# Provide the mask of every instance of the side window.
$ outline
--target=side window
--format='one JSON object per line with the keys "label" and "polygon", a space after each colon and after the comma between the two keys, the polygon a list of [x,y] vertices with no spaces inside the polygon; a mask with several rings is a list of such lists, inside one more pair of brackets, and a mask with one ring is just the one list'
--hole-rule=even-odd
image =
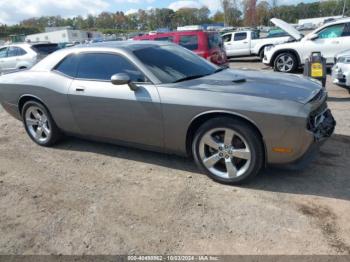
{"label": "side window", "polygon": [[243,33],[235,33],[234,36],[234,41],[238,41],[245,40],[247,37],[247,33],[245,32]]}
{"label": "side window", "polygon": [[17,56],[17,48],[12,46],[8,48],[7,57],[13,57]]}
{"label": "side window", "polygon": [[26,54],[26,51],[21,48],[12,46],[8,48],[8,51],[7,56],[10,57],[22,56],[22,55]]}
{"label": "side window", "polygon": [[254,31],[250,34],[252,34],[252,39],[259,39],[260,37],[260,33],[258,31]]}
{"label": "side window", "polygon": [[132,81],[137,82],[146,82],[145,76],[134,65],[121,55],[100,53],[85,53],[87,54],[81,54],[78,70],[77,77],[78,78],[96,80],[104,80],[109,81],[112,75],[119,73],[125,73],[129,75]]}
{"label": "side window", "polygon": [[223,38],[224,43],[229,42],[231,42],[232,38],[232,34],[226,34],[228,35],[224,35]]}
{"label": "side window", "polygon": [[18,47],[17,52],[18,56],[21,56],[27,54],[27,52],[23,49]]}
{"label": "side window", "polygon": [[5,48],[1,48],[0,51],[0,58],[4,58],[7,57],[7,49],[8,49],[6,46]]}
{"label": "side window", "polygon": [[153,39],[156,41],[166,41],[173,42],[173,37],[171,36],[167,37],[161,37]]}
{"label": "side window", "polygon": [[69,56],[65,58],[56,66],[54,70],[71,77],[75,77],[77,69],[79,55],[70,55]]}
{"label": "side window", "polygon": [[343,36],[342,35],[344,30],[345,24],[336,24],[338,25],[334,25],[324,28],[323,30],[319,31],[318,35],[319,37],[317,38],[322,39],[335,38]]}
{"label": "side window", "polygon": [[342,36],[345,37],[346,37],[350,36],[350,23],[347,23],[345,26]]}
{"label": "side window", "polygon": [[198,36],[196,35],[188,35],[184,36],[181,36],[180,39],[179,45],[180,45],[190,50],[197,50],[198,48]]}

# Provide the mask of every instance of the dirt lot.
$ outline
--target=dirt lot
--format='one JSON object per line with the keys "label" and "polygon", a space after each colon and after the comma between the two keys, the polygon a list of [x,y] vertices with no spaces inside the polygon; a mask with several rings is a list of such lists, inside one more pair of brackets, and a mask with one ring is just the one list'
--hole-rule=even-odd
{"label": "dirt lot", "polygon": [[[272,169],[265,170],[254,183],[246,187],[236,187],[217,184],[198,172],[191,160],[181,158],[115,146],[89,142],[71,138],[52,149],[38,147],[27,137],[21,123],[13,119],[0,109],[0,254],[165,254],[350,254],[350,95],[344,90],[328,83],[329,103],[338,122],[336,133],[323,147],[319,158],[306,170],[301,172]],[[264,69],[264,65],[248,59],[234,60],[231,66]]]}

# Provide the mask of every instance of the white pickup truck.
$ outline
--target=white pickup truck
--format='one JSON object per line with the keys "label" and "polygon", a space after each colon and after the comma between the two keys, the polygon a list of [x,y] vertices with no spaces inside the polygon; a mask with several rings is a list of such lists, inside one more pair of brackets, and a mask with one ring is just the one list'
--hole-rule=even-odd
{"label": "white pickup truck", "polygon": [[290,36],[274,37],[270,37],[260,38],[258,31],[239,31],[227,33],[222,36],[223,38],[224,44],[226,51],[227,57],[234,57],[255,56],[259,56],[262,60],[264,56],[264,50],[266,46],[270,46],[284,43],[289,41]]}

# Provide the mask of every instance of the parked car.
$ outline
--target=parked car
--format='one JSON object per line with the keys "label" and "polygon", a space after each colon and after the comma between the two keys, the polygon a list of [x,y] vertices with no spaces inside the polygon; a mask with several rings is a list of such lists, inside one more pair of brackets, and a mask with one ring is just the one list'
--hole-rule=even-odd
{"label": "parked car", "polygon": [[33,44],[27,43],[21,43],[17,44],[13,44],[4,46],[0,48],[0,72],[4,72],[21,69],[26,69],[31,67],[39,61],[44,57],[53,52],[59,49],[58,44],[44,43],[37,43]]}
{"label": "parked car", "polygon": [[338,54],[335,58],[335,64],[333,68],[332,69],[332,73],[333,83],[334,83],[349,90],[349,94],[350,92],[350,50],[348,50]]}
{"label": "parked car", "polygon": [[222,36],[223,38],[225,48],[227,56],[230,57],[256,56],[259,56],[262,60],[264,56],[264,50],[266,46],[274,45],[277,44],[284,43],[290,40],[291,36],[287,35],[275,35],[275,37],[271,34],[264,38],[260,38],[258,31],[252,30],[247,31],[240,31],[227,33]]}
{"label": "parked car", "polygon": [[267,32],[267,36],[266,37],[268,38],[283,37],[289,36],[290,37],[288,33],[287,33],[283,30],[278,28],[274,28],[272,29]]}
{"label": "parked car", "polygon": [[312,154],[318,145],[333,133],[335,123],[326,102],[327,94],[318,82],[302,76],[288,75],[266,72],[235,70],[214,65],[186,49],[171,43],[150,41],[144,42],[127,41],[103,43],[60,50],[47,57],[29,70],[7,74],[0,77],[0,101],[4,109],[14,117],[24,122],[24,126],[30,138],[36,143],[42,146],[52,146],[60,139],[62,134],[76,135],[97,140],[181,155],[193,156],[199,168],[215,180],[225,183],[241,183],[250,180],[267,164],[296,164]]}
{"label": "parked car", "polygon": [[222,39],[219,33],[215,32],[208,32],[200,30],[196,30],[194,31],[180,31],[164,33],[157,33],[140,36],[134,38],[134,40],[144,40],[167,41],[172,42],[180,45],[194,52],[200,56],[206,59],[215,64],[220,65],[227,65],[227,59],[223,44]]}
{"label": "parked car", "polygon": [[321,52],[322,56],[325,57],[328,65],[333,65],[335,55],[341,51],[350,49],[350,18],[346,18],[327,23],[304,37],[300,32],[290,25],[283,21],[278,19],[273,19],[274,23],[294,37],[295,41],[278,45],[266,47],[263,62],[265,64],[274,67],[275,71],[282,72],[294,72],[298,67],[302,67],[304,65],[306,58],[308,58],[312,52]]}

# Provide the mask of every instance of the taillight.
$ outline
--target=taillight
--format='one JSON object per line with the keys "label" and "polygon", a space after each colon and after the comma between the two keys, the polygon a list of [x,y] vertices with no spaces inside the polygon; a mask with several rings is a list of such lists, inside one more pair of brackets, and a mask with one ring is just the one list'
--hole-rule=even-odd
{"label": "taillight", "polygon": [[204,51],[202,55],[203,57],[209,60],[209,59],[211,55],[210,51]]}

